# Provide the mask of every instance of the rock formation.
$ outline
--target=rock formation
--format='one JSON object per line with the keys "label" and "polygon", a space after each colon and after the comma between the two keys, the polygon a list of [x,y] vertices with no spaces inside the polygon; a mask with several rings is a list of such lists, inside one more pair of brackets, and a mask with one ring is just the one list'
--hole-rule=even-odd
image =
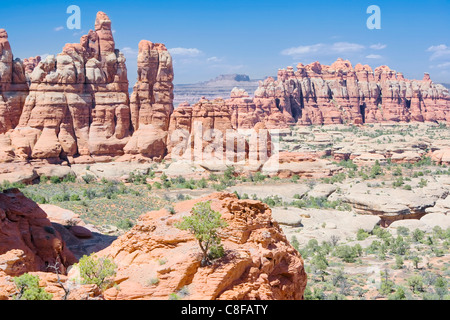
{"label": "rock formation", "polygon": [[286,129],[293,125],[326,124],[357,124],[381,122],[406,122],[415,121],[450,122],[450,96],[447,89],[431,81],[427,73],[421,81],[404,79],[403,75],[384,65],[373,70],[367,65],[357,64],[354,68],[348,60],[339,59],[329,66],[315,62],[308,65],[298,64],[295,72],[293,67],[279,70],[276,80],[271,77],[261,81],[252,98],[243,89],[233,88],[229,99],[201,100],[193,105],[181,104],[175,111],[173,105],[173,71],[172,58],[164,45],[143,40],[139,43],[138,64],[138,79],[129,98],[127,72],[124,56],[115,46],[110,20],[104,12],[97,12],[95,28],[80,38],[80,43],[66,44],[59,55],[14,60],[6,31],[0,28],[0,163],[13,162],[73,164],[114,161],[141,161],[170,159],[195,148],[195,136],[201,132],[201,149],[219,153],[230,149],[225,139],[219,137],[232,130],[237,141],[244,141],[244,151],[233,145],[234,151],[246,157],[250,155],[248,136],[237,131],[255,129]]}
{"label": "rock formation", "polygon": [[[190,293],[184,299],[220,299],[231,300],[258,299],[297,300],[302,299],[307,280],[301,255],[289,243],[278,224],[272,217],[270,208],[264,203],[254,200],[239,200],[234,193],[216,193],[197,199],[176,203],[174,215],[164,209],[147,213],[139,218],[138,223],[129,231],[113,241],[111,245],[96,253],[98,257],[109,257],[119,266],[114,280],[117,285],[102,292],[96,285],[84,285],[80,283],[76,259],[66,245],[54,224],[50,223],[45,212],[35,203],[14,188],[0,195],[0,300],[11,299],[16,292],[13,277],[28,273],[40,276],[40,286],[53,295],[53,299],[62,299],[65,293],[61,284],[70,291],[68,299],[108,299],[113,300],[166,299],[184,287]],[[174,227],[174,223],[189,214],[194,204],[201,201],[211,201],[212,209],[218,211],[229,225],[219,232],[226,255],[201,268],[201,253],[194,235]],[[71,217],[59,212],[56,216],[60,222]],[[60,262],[59,277],[50,267]],[[73,265],[67,274],[66,269]]]}
{"label": "rock formation", "polygon": [[285,118],[288,123],[296,122],[301,125],[318,124],[355,124],[381,122],[437,121],[450,122],[450,96],[448,90],[443,86],[432,82],[427,73],[422,80],[407,80],[400,74],[386,66],[381,66],[373,70],[367,65],[358,64],[353,68],[348,60],[339,59],[329,66],[315,62],[305,66],[301,63],[297,65],[297,72],[290,67],[278,71],[277,81],[270,77],[263,81],[255,92],[255,99],[261,97],[269,97],[275,100],[278,108],[282,111]]}
{"label": "rock formation", "polygon": [[[25,197],[18,189],[12,189],[0,194],[0,256],[10,262],[0,263],[0,270],[8,274],[13,276],[32,271],[49,271],[46,267],[58,263],[60,268],[60,272],[64,274],[67,267],[76,262],[76,260],[72,253],[66,246],[61,236],[48,219],[46,214],[35,202]],[[3,255],[8,255],[15,258],[8,259]]]}
{"label": "rock formation", "polygon": [[0,29],[0,135],[14,128],[18,125],[19,121],[26,98],[28,94],[28,88],[24,71],[24,66],[20,60],[21,59],[14,59],[7,33],[4,29]]}
{"label": "rock formation", "polygon": [[166,146],[170,115],[173,113],[173,72],[172,59],[164,44],[153,43],[143,39],[139,44],[138,63],[138,79],[133,89],[130,105],[132,125],[135,131],[131,139],[124,149],[125,153],[132,155],[140,154],[147,157],[160,159],[166,155]]}
{"label": "rock formation", "polygon": [[[175,293],[184,287],[188,288],[189,294],[185,299],[301,299],[307,280],[301,256],[289,243],[276,222],[272,219],[270,208],[262,202],[253,200],[239,200],[234,194],[224,193],[216,193],[202,198],[178,203],[175,207],[176,212],[173,216],[165,209],[148,213],[140,217],[136,226],[113,242],[111,246],[97,254],[112,257],[119,267],[116,280],[121,290],[114,287],[104,292],[105,299],[167,299],[171,293]],[[191,233],[174,228],[173,224],[189,213],[195,202],[211,200],[211,208],[219,212],[229,225],[219,233],[226,255],[209,266],[200,267],[201,256],[197,242]]]}

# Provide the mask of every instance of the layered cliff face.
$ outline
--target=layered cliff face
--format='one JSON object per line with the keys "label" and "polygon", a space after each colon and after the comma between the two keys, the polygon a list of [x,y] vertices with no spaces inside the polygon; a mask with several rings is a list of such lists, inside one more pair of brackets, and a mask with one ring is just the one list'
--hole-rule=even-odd
{"label": "layered cliff face", "polygon": [[[199,199],[186,201],[176,204],[175,209],[176,213],[172,215],[165,209],[141,216],[136,226],[113,242],[111,246],[98,253],[99,256],[107,256],[114,259],[118,266],[116,281],[119,285],[104,292],[105,298],[113,300],[154,299],[166,299],[184,287],[190,294],[184,299],[275,299],[279,300],[302,299],[307,280],[301,256],[289,243],[277,223],[272,218],[270,208],[262,202],[253,200],[239,200],[234,194],[224,193],[217,193]],[[177,230],[173,224],[185,215],[189,215],[193,205],[200,201],[211,201],[211,209],[220,212],[223,219],[227,221],[229,226],[219,232],[226,254],[209,266],[201,267],[201,254],[196,240],[190,232]]]}
{"label": "layered cliff face", "polygon": [[423,80],[407,80],[400,74],[386,66],[377,67],[374,71],[367,65],[357,64],[354,68],[348,60],[339,59],[334,63],[328,66],[315,62],[308,65],[298,64],[295,72],[292,67],[279,70],[277,80],[270,78],[266,79],[255,92],[255,98],[271,98],[275,100],[277,106],[283,113],[284,117],[288,123],[297,123],[301,125],[318,124],[355,124],[381,122],[438,121],[450,122],[450,98],[448,89],[439,84],[434,84],[426,73]]}
{"label": "layered cliff face", "polygon": [[80,43],[66,45],[58,56],[49,56],[38,64],[30,74],[30,93],[26,100],[19,124],[16,129],[16,134],[22,138],[22,144],[12,143],[24,151],[21,156],[25,158],[40,159],[81,156],[113,156],[123,154],[122,150],[130,135],[130,123],[128,95],[128,83],[124,56],[115,46],[111,29],[111,22],[105,13],[98,12],[95,24],[95,31],[91,31],[80,39]]}
{"label": "layered cliff face", "polygon": [[[75,156],[88,161],[91,157],[114,156],[123,154],[123,148],[131,135],[127,75],[124,56],[115,46],[111,29],[111,22],[105,13],[99,12],[96,17],[95,30],[81,37],[80,43],[66,45],[58,56],[48,56],[45,60],[29,59],[25,62],[26,72],[21,68],[22,83],[30,82],[28,95],[22,108],[16,107],[20,111],[20,118],[16,124],[4,129],[15,129],[4,136],[4,140],[9,140],[14,150],[12,156],[15,160],[42,159],[67,159],[73,163]],[[2,53],[2,61],[9,55]]]}
{"label": "layered cliff face", "polygon": [[244,90],[234,88],[229,99],[201,100],[192,106],[182,103],[175,111],[173,105],[173,66],[170,54],[164,45],[143,40],[139,43],[138,64],[138,79],[129,98],[127,73],[124,55],[115,47],[110,20],[104,12],[98,12],[94,29],[80,38],[80,43],[67,44],[59,54],[42,60],[38,57],[14,60],[6,31],[0,29],[0,163],[13,162],[89,163],[111,161],[143,161],[175,158],[187,150],[193,150],[196,135],[202,139],[201,150],[227,150],[227,140],[222,138],[227,131],[235,131],[234,139],[245,140],[244,153],[248,158],[248,137],[236,131],[255,129],[281,129],[294,125],[327,124],[357,124],[381,122],[438,121],[450,122],[450,97],[447,89],[432,82],[427,73],[423,80],[408,80],[385,65],[372,70],[369,66],[357,64],[354,68],[348,60],[339,59],[329,66],[315,62],[308,65],[298,64],[296,72],[292,66],[278,71],[277,80],[270,77],[261,82],[252,99]]}

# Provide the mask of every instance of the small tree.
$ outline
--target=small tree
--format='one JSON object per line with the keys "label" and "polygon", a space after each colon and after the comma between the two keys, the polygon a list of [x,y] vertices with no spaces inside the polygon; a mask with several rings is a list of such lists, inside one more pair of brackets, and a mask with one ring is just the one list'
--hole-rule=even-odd
{"label": "small tree", "polygon": [[318,253],[316,254],[315,254],[311,261],[311,263],[314,267],[316,270],[316,271],[320,276],[322,280],[322,282],[325,281],[324,277],[327,273],[326,270],[328,266],[329,265],[327,260],[323,254],[319,253]]}
{"label": "small tree", "polygon": [[52,300],[53,295],[45,291],[43,288],[39,287],[39,276],[26,273],[21,276],[14,278],[14,282],[16,286],[18,293],[13,297],[17,300]]}
{"label": "small tree", "polygon": [[220,213],[211,209],[211,204],[209,200],[205,202],[199,202],[193,207],[191,216],[183,217],[183,220],[174,224],[178,228],[182,230],[187,230],[193,234],[198,241],[202,254],[202,266],[210,264],[211,250],[213,254],[213,258],[217,258],[223,254],[223,248],[220,243],[220,238],[218,235],[218,229],[226,227],[228,224],[221,217]]}
{"label": "small tree", "polygon": [[85,255],[79,260],[78,264],[80,271],[80,275],[83,279],[83,284],[94,284],[98,285],[102,289],[106,289],[110,283],[107,279],[112,277],[116,274],[116,270],[117,266],[114,262],[107,258],[99,258],[93,253],[89,256]]}

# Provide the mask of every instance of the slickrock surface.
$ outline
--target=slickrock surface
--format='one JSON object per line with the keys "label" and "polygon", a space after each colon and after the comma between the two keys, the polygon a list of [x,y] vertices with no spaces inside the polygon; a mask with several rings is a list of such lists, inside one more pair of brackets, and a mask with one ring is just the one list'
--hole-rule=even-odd
{"label": "slickrock surface", "polygon": [[[224,193],[216,193],[205,197],[176,204],[175,209],[176,213],[172,215],[165,209],[148,213],[140,217],[136,226],[113,242],[111,246],[97,254],[112,257],[119,267],[116,279],[120,291],[116,287],[108,289],[104,294],[106,299],[167,299],[171,293],[176,293],[182,288],[189,293],[184,299],[301,299],[307,280],[301,256],[288,242],[277,223],[272,219],[270,208],[262,202],[253,200],[239,200],[234,194]],[[175,228],[173,224],[189,213],[195,202],[211,200],[211,208],[220,212],[229,225],[219,232],[227,255],[208,266],[200,267],[201,257],[197,241],[190,233]]]}

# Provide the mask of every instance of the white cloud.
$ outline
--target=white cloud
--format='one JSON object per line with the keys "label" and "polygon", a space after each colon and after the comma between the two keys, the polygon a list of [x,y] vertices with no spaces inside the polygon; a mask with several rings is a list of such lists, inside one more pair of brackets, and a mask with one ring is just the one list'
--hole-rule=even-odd
{"label": "white cloud", "polygon": [[388,45],[384,44],[379,43],[377,44],[370,45],[370,48],[376,50],[381,50],[386,48],[387,46]]}
{"label": "white cloud", "polygon": [[362,45],[354,43],[342,42],[337,42],[332,45],[331,48],[332,51],[337,53],[341,53],[358,52],[364,49],[365,47]]}
{"label": "white cloud", "polygon": [[429,60],[431,61],[440,58],[450,56],[450,49],[447,45],[443,44],[439,44],[441,45],[433,46],[429,47],[426,51],[428,52],[432,52],[432,55],[431,55]]}
{"label": "white cloud", "polygon": [[324,48],[326,46],[323,44],[316,44],[314,45],[300,46],[286,49],[281,52],[281,54],[296,57],[294,56],[299,56],[312,53],[315,53]]}
{"label": "white cloud", "polygon": [[447,62],[437,65],[438,68],[445,68],[450,67],[450,62]]}
{"label": "white cloud", "polygon": [[206,59],[208,60],[206,61],[211,62],[220,62],[223,60],[217,57],[214,56]]}
{"label": "white cloud", "polygon": [[137,58],[138,52],[139,51],[130,47],[125,47],[121,49],[121,51],[127,59],[133,58]]}
{"label": "white cloud", "polygon": [[440,69],[444,69],[450,67],[450,62],[445,62],[440,64],[434,65],[430,65],[430,68],[436,69],[436,68]]}
{"label": "white cloud", "polygon": [[380,59],[383,57],[380,55],[374,54],[370,54],[365,57],[368,59]]}
{"label": "white cloud", "polygon": [[365,46],[360,44],[355,43],[343,42],[337,42],[332,44],[325,44],[321,43],[310,45],[300,46],[286,49],[280,52],[283,55],[291,56],[294,58],[299,58],[313,55],[315,56],[319,56],[341,54],[357,53],[365,49]]}
{"label": "white cloud", "polygon": [[54,31],[58,32],[59,31],[63,30],[65,28],[63,26],[59,26],[55,28],[54,27]]}
{"label": "white cloud", "polygon": [[194,57],[198,56],[202,54],[202,51],[196,48],[183,48],[180,47],[176,48],[168,49],[171,55],[176,55],[185,56]]}

